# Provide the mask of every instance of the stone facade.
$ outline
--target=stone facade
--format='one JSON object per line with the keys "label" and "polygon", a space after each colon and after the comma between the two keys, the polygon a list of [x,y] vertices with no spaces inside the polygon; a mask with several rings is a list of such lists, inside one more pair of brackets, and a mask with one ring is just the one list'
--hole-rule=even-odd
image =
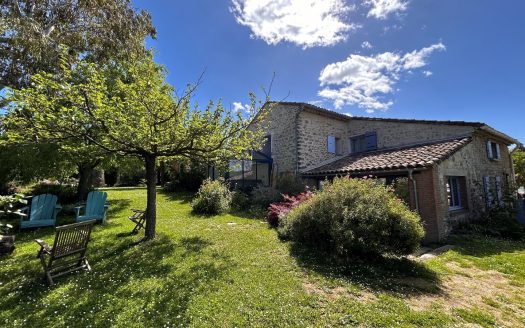
{"label": "stone facade", "polygon": [[[280,174],[289,173],[300,174],[312,168],[338,159],[349,154],[349,138],[369,132],[376,132],[378,150],[420,144],[426,142],[469,136],[471,141],[446,159],[429,167],[411,172],[413,180],[409,180],[410,204],[414,210],[417,206],[424,223],[426,232],[425,241],[430,242],[438,241],[447,235],[459,221],[479,218],[486,210],[485,195],[483,185],[483,176],[500,177],[502,183],[514,181],[511,158],[507,148],[508,140],[482,129],[483,123],[418,121],[408,120],[353,118],[301,103],[275,103],[269,116],[268,135],[272,136],[272,157],[274,162],[273,175],[277,179]],[[450,212],[447,195],[447,180],[449,176],[460,177],[464,191],[461,195],[463,208]],[[501,160],[488,159],[485,142],[489,139],[500,144]],[[328,152],[327,142],[328,135],[335,137],[339,143],[339,154]],[[317,187],[319,181],[326,177],[307,177],[305,182],[312,187]],[[394,174],[409,176],[409,170]]]}
{"label": "stone facade", "polygon": [[300,105],[293,106],[274,104],[263,125],[267,127],[266,135],[271,136],[271,156],[273,160],[273,166],[272,170],[274,176],[286,173],[297,173],[298,162],[297,155],[297,118],[301,109]]}
{"label": "stone facade", "polygon": [[[443,219],[445,226],[443,230],[440,234],[440,238],[444,236],[461,221],[471,220],[480,218],[486,210],[486,197],[483,185],[483,177],[500,177],[503,190],[507,187],[509,183],[513,183],[512,166],[511,158],[508,149],[503,140],[499,140],[495,137],[484,133],[474,133],[470,143],[455,153],[445,161],[439,164],[437,168],[438,183],[436,192],[440,197],[437,201],[443,214]],[[462,177],[464,181],[463,209],[456,211],[449,211],[446,186],[448,176]],[[487,155],[486,147],[486,143],[489,139],[500,144],[501,157],[499,160],[489,159]],[[493,186],[490,186],[491,192],[494,193]]]}
{"label": "stone facade", "polygon": [[470,126],[437,124],[425,123],[399,122],[384,120],[370,120],[357,118],[353,119],[348,122],[348,138],[370,132],[377,132],[378,148],[388,148],[401,146],[428,141],[444,139],[470,134],[474,131],[474,127]]}
{"label": "stone facade", "polygon": [[[347,131],[348,127],[347,122],[318,114],[304,111],[302,111],[298,118],[298,152],[299,170],[302,171],[308,167],[312,166],[331,159],[337,158],[344,154],[348,154],[348,138]],[[340,142],[341,148],[341,154],[328,153],[327,140],[330,135],[335,137]]]}

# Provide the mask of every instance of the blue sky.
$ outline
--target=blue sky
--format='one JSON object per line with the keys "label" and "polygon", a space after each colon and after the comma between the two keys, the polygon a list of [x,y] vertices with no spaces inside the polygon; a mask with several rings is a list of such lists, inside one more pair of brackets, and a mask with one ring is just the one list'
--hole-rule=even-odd
{"label": "blue sky", "polygon": [[302,101],[356,116],[481,121],[525,142],[525,18],[525,1],[499,0],[289,0],[224,0],[158,1],[134,0],[135,7],[150,11],[158,33],[157,40],[148,40],[148,45],[155,49],[157,61],[167,67],[169,83],[180,89],[197,78],[206,69],[204,81],[194,99],[203,105],[209,100],[222,99],[226,106],[237,107],[248,102],[248,92],[252,91],[263,98],[261,87],[268,85],[275,71],[276,75],[271,95],[274,100]]}

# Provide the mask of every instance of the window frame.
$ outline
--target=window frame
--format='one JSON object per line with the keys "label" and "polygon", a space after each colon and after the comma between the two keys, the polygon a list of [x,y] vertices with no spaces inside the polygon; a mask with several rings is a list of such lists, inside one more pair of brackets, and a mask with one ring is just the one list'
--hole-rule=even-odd
{"label": "window frame", "polygon": [[[348,154],[356,154],[368,152],[377,150],[378,148],[377,131],[372,131],[366,133],[349,137],[349,147]],[[371,138],[375,141],[373,147],[369,147],[367,138]],[[357,144],[361,147],[355,147],[356,144]],[[360,148],[357,151],[356,148]]]}
{"label": "window frame", "polygon": [[[462,193],[464,192],[461,187],[462,186],[461,179],[464,177],[456,176],[447,176],[447,181],[446,186],[448,205],[449,211],[456,211],[466,209],[462,201]],[[455,186],[455,192],[453,191]],[[454,181],[454,183],[451,182]]]}
{"label": "window frame", "polygon": [[501,160],[501,145],[493,140],[489,139],[486,143],[487,157],[491,160],[497,161]]}

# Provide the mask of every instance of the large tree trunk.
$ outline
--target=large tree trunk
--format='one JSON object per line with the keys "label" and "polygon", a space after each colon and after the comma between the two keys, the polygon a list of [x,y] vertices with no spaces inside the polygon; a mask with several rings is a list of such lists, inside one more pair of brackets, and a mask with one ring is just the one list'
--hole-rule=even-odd
{"label": "large tree trunk", "polygon": [[149,240],[155,238],[156,220],[156,184],[157,180],[156,163],[156,157],[148,154],[145,158],[146,173],[147,187],[147,198],[146,219],[145,236],[143,240]]}
{"label": "large tree trunk", "polygon": [[97,166],[90,163],[78,163],[79,180],[77,190],[77,198],[81,201],[85,201],[90,190],[92,186],[92,181],[94,169]]}

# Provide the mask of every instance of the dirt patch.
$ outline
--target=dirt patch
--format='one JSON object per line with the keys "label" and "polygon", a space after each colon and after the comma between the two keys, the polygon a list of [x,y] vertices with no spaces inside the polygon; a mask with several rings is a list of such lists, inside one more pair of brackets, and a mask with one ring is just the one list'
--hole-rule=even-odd
{"label": "dirt patch", "polygon": [[318,295],[327,300],[336,300],[342,297],[351,299],[356,300],[363,303],[368,303],[377,300],[377,297],[371,292],[364,290],[356,291],[352,291],[347,288],[339,286],[331,288],[327,287],[320,287],[313,283],[309,282],[304,282],[303,287],[308,294]]}
{"label": "dirt patch", "polygon": [[511,326],[520,325],[519,318],[525,315],[524,311],[520,309],[520,305],[512,302],[502,302],[497,299],[505,299],[507,295],[520,295],[525,291],[523,288],[511,285],[509,279],[503,274],[499,272],[490,270],[486,271],[474,268],[463,268],[452,262],[446,264],[454,273],[446,276],[442,279],[440,292],[435,294],[423,294],[410,297],[407,300],[408,305],[414,310],[427,310],[437,305],[449,314],[453,314],[455,308],[469,308],[476,307],[492,314],[498,321]]}

